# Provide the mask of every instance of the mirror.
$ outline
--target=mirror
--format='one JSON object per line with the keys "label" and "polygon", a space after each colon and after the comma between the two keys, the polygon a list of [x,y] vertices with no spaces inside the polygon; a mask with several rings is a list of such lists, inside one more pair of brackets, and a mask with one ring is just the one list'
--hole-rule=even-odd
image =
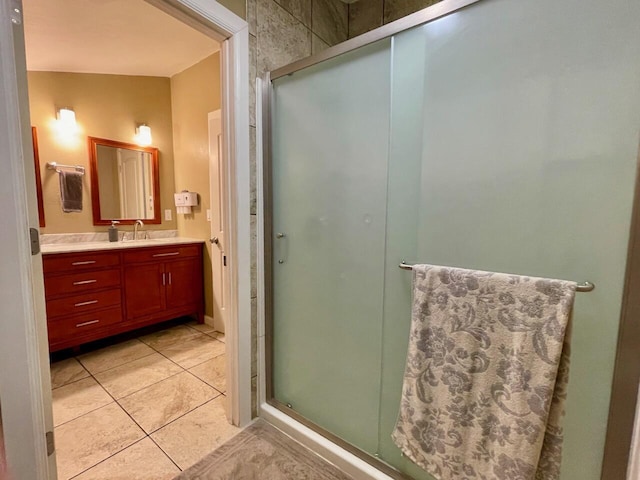
{"label": "mirror", "polygon": [[158,158],[158,148],[146,147],[105,139],[89,137],[90,166],[91,174],[93,221],[94,225],[109,225],[113,219],[125,224],[131,224],[141,218],[146,223],[161,224]]}

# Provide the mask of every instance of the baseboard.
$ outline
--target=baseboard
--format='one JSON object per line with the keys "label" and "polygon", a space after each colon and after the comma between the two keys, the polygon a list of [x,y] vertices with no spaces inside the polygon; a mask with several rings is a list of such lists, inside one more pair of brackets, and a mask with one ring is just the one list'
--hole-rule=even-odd
{"label": "baseboard", "polygon": [[215,330],[223,333],[225,332],[224,323],[220,320],[218,320],[210,316],[205,315],[204,318],[204,323],[208,325],[213,327]]}

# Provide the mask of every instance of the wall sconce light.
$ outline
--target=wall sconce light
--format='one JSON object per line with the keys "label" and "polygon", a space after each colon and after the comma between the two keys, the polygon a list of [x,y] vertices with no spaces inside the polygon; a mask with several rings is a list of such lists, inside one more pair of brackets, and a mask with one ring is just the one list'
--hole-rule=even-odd
{"label": "wall sconce light", "polygon": [[152,141],[151,130],[149,126],[145,124],[140,124],[136,129],[136,140],[139,145],[143,146],[147,146],[151,145]]}
{"label": "wall sconce light", "polygon": [[77,126],[75,114],[74,110],[68,107],[64,107],[57,110],[57,118],[59,127],[62,132],[69,134],[75,133]]}
{"label": "wall sconce light", "polygon": [[79,139],[80,128],[76,121],[76,118],[74,110],[68,107],[56,108],[56,119],[52,121],[52,125],[57,141],[66,148],[77,148],[80,144],[80,137]]}

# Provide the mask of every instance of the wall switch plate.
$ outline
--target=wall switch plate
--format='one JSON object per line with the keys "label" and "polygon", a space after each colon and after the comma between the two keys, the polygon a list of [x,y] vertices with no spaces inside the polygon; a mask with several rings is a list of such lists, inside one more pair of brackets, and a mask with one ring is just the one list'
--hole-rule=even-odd
{"label": "wall switch plate", "polygon": [[211,221],[211,211],[212,210],[208,209],[206,211],[206,217],[207,221]]}
{"label": "wall switch plate", "polygon": [[172,211],[171,209],[168,209],[164,210],[164,217],[165,221],[169,221],[172,220]]}

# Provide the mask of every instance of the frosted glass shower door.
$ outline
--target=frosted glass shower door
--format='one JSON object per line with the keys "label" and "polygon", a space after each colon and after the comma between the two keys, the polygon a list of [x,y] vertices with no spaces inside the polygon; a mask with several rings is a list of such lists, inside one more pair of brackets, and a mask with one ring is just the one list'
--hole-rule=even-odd
{"label": "frosted glass shower door", "polygon": [[600,471],[622,295],[640,127],[640,2],[633,0],[537,0],[483,0],[450,15],[273,81],[271,137],[272,227],[272,398],[327,432],[375,456],[414,479],[432,479],[401,455],[390,439],[400,402],[410,325],[411,273],[398,268],[399,261],[436,264],[596,283],[595,292],[578,294],[574,310],[573,351],[566,421],[562,480],[597,480]]}
{"label": "frosted glass shower door", "polygon": [[275,399],[335,435],[371,453],[377,450],[380,384],[384,273],[390,78],[390,41],[386,40],[273,81],[272,181],[273,185],[273,394]]}

